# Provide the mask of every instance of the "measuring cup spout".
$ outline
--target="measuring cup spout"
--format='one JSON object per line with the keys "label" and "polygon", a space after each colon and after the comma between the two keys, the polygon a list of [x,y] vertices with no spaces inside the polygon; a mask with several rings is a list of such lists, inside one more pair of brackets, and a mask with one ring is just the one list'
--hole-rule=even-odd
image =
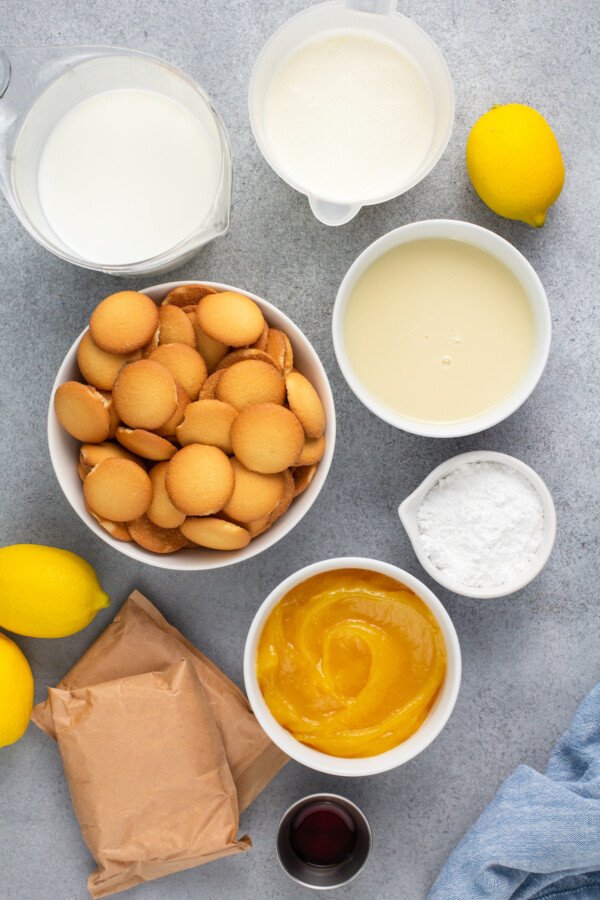
{"label": "measuring cup spout", "polygon": [[311,209],[316,218],[324,224],[331,226],[337,226],[342,225],[348,222],[357,215],[361,208],[361,204],[343,204],[327,201],[313,196],[309,196],[309,201]]}

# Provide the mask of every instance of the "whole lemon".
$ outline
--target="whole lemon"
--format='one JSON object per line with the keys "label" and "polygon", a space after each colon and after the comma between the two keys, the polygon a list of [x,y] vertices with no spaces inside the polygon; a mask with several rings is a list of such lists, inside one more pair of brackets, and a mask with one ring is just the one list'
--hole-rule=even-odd
{"label": "whole lemon", "polygon": [[0,747],[5,747],[19,740],[27,728],[33,704],[34,684],[32,673],[26,658],[18,646],[4,634],[0,633]]}
{"label": "whole lemon", "polygon": [[0,548],[0,627],[29,637],[53,638],[71,635],[87,626],[101,609],[109,605],[109,597],[101,588],[93,568],[78,555],[65,550],[34,544],[21,544]]}
{"label": "whole lemon", "polygon": [[495,213],[508,219],[519,220],[535,227],[541,227],[544,223],[547,210],[558,198],[564,183],[564,165],[559,145],[550,127],[542,115],[529,106],[521,104],[495,105],[476,121],[468,138],[466,148],[467,170],[477,194]]}

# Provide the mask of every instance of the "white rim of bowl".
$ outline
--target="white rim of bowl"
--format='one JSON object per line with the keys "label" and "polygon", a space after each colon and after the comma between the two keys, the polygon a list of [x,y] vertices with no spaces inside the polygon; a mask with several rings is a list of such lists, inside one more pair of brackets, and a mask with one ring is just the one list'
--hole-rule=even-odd
{"label": "white rim of bowl", "polygon": [[[391,564],[370,558],[356,557],[337,557],[308,565],[289,576],[270,593],[256,612],[249,629],[245,645],[243,666],[246,692],[253,711],[260,725],[274,743],[291,758],[313,770],[337,776],[360,777],[382,773],[404,764],[422,752],[436,739],[447,723],[452,713],[459,693],[462,667],[460,646],[454,624],[442,603],[426,585],[410,573]],[[276,720],[268,707],[260,689],[256,673],[256,657],[258,644],[265,622],[273,608],[293,587],[322,572],[354,568],[371,570],[388,576],[402,583],[410,589],[428,606],[441,628],[446,647],[447,664],[445,678],[440,692],[428,717],[418,730],[405,741],[388,751],[371,757],[349,758],[332,756],[302,744]],[[423,729],[434,715],[436,724],[430,729],[427,737],[423,739]]]}
{"label": "white rim of bowl", "polygon": [[[340,285],[333,308],[332,331],[334,350],[338,364],[348,385],[357,398],[380,419],[397,428],[416,435],[439,438],[454,438],[475,434],[492,427],[512,415],[529,397],[540,380],[548,358],[551,340],[551,319],[549,305],[544,288],[535,270],[519,250],[503,238],[486,228],[460,220],[446,219],[430,219],[407,224],[387,233],[365,248],[349,268]],[[427,422],[409,418],[393,411],[378,400],[359,380],[355,374],[346,351],[344,331],[345,317],[353,289],[358,279],[376,260],[398,245],[418,240],[432,238],[454,239],[468,243],[492,255],[509,268],[522,285],[528,297],[535,320],[535,341],[530,365],[520,384],[502,401],[490,409],[472,418],[445,423]]]}
{"label": "white rim of bowl", "polygon": [[[248,109],[251,128],[256,143],[265,160],[275,173],[288,185],[305,196],[336,205],[347,205],[357,208],[352,217],[363,207],[386,202],[407,192],[423,180],[437,165],[447,148],[454,127],[455,113],[455,93],[452,77],[445,58],[439,47],[426,31],[413,20],[397,11],[395,5],[387,15],[394,15],[404,20],[425,38],[437,55],[447,78],[448,92],[449,125],[440,143],[439,149],[427,167],[421,173],[421,167],[401,185],[374,199],[357,199],[343,201],[316,194],[307,186],[303,186],[284,170],[271,151],[267,141],[263,140],[256,122],[258,115],[255,110],[254,95],[256,83],[260,68],[272,42],[295,21],[315,14],[315,11],[324,6],[340,6],[361,14],[361,9],[353,9],[341,0],[326,0],[300,11],[286,19],[269,37],[262,47],[254,63],[248,89]],[[306,41],[299,41],[294,50],[298,49]],[[420,69],[418,59],[411,57]],[[336,31],[335,27],[324,31]],[[428,78],[422,73],[428,84]]]}
{"label": "white rim of bowl", "polygon": [[[80,341],[87,328],[83,330],[70,347],[59,368],[50,393],[47,423],[47,437],[51,463],[65,499],[89,529],[112,548],[137,561],[168,570],[191,572],[209,571],[243,562],[270,548],[289,533],[306,515],[319,495],[328,475],[334,453],[336,436],[336,419],[334,399],[329,379],[315,348],[300,328],[281,310],[252,292],[218,282],[191,279],[161,283],[139,290],[159,304],[169,291],[180,285],[200,284],[241,293],[256,301],[267,318],[288,326],[292,345],[296,341],[303,345],[302,350],[310,354],[321,377],[325,395],[322,399],[326,412],[326,450],[313,479],[304,493],[295,500],[288,512],[266,532],[253,540],[240,551],[217,551],[201,548],[162,555],[153,553],[133,543],[118,541],[109,535],[86,511],[82,499],[81,510],[70,500],[70,488],[64,473],[64,467],[57,458],[57,439],[63,432],[54,412],[54,396],[57,388],[69,378],[65,371],[76,365],[76,352]],[[195,564],[182,565],[183,555]],[[207,554],[221,554],[208,563]],[[64,433],[75,445],[82,444]]]}
{"label": "white rim of bowl", "polygon": [[[494,599],[512,594],[528,585],[542,571],[550,556],[555,542],[557,526],[555,507],[551,493],[542,478],[528,465],[515,457],[497,451],[471,451],[453,457],[436,467],[406,499],[399,506],[398,513],[417,557],[426,572],[440,585],[460,596],[476,599]],[[524,475],[537,492],[543,507],[544,519],[542,542],[539,549],[531,563],[517,578],[494,589],[472,588],[446,577],[442,571],[436,568],[424,551],[417,522],[417,511],[425,496],[439,480],[466,462],[497,462],[514,469]]]}

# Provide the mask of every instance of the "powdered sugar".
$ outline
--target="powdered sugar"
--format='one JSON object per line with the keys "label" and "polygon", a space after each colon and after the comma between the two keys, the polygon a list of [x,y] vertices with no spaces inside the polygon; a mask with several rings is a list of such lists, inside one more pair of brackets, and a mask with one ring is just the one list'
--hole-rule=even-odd
{"label": "powdered sugar", "polygon": [[470,462],[460,466],[438,481],[427,494],[418,509],[417,516],[422,546],[433,565],[448,578],[468,587],[491,588],[512,580],[528,566],[541,546],[544,524],[544,512],[538,492],[527,478],[517,470],[498,462]]}

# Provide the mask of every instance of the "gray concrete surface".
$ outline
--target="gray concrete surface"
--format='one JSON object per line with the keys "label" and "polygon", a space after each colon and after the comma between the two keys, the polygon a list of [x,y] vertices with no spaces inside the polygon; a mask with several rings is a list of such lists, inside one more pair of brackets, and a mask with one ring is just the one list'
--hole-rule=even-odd
{"label": "gray concrete surface", "polygon": [[[59,641],[18,639],[32,664],[40,699],[103,629],[134,585],[147,593],[183,632],[240,684],[243,642],[255,609],[269,590],[298,567],[329,556],[361,553],[402,565],[437,590],[421,569],[395,516],[398,503],[436,464],[461,451],[483,447],[512,453],[533,466],[547,482],[558,507],[558,541],[546,569],[530,587],[509,598],[487,602],[467,600],[437,589],[457,628],[464,656],[464,678],[455,714],[433,746],[402,769],[366,780],[338,780],[290,764],[242,817],[241,828],[253,837],[254,851],[139,888],[127,895],[151,898],[294,898],[303,892],[280,871],[274,853],[274,831],[281,812],[301,794],[323,789],[343,792],[360,805],[372,822],[375,846],[367,869],[343,896],[422,899],[449,852],[518,762],[541,767],[580,699],[600,677],[598,595],[598,205],[598,20],[595,0],[562,3],[557,0],[404,0],[400,8],[429,32],[445,52],[456,85],[457,117],[449,148],[433,173],[405,197],[364,211],[350,224],[333,231],[315,221],[304,198],[279,181],[263,160],[251,136],[246,109],[246,91],[252,64],[263,42],[279,23],[305,5],[304,0],[231,0],[226,4],[204,0],[91,0],[0,1],[0,39],[9,44],[111,43],[149,50],[179,65],[208,89],[231,135],[235,172],[231,231],[169,278],[204,277],[249,288],[283,308],[313,340],[331,379],[337,405],[339,438],[331,475],[317,503],[301,524],[278,545],[248,563],[207,574],[180,574],[139,566],[95,538],[66,504],[50,467],[45,432],[48,395],[58,365],[99,298],[126,284],[64,264],[33,242],[0,199],[0,401],[2,436],[0,479],[0,543],[37,542],[61,546],[84,555],[95,567],[114,602],[81,634]],[[395,226],[430,217],[458,217],[489,227],[514,243],[535,266],[548,292],[555,334],[547,369],[535,393],[510,420],[483,434],[454,442],[408,436],[377,420],[354,398],[340,375],[331,349],[330,316],[337,287],[348,266],[367,244]],[[4,900],[80,900],[92,863],[73,815],[56,746],[32,726],[21,743],[0,752],[0,897]],[[463,160],[468,127],[494,102],[527,101],[548,117],[563,149],[567,170],[566,187],[542,231],[499,219],[483,206],[468,183]],[[130,281],[132,289],[149,284],[149,280]]]}

